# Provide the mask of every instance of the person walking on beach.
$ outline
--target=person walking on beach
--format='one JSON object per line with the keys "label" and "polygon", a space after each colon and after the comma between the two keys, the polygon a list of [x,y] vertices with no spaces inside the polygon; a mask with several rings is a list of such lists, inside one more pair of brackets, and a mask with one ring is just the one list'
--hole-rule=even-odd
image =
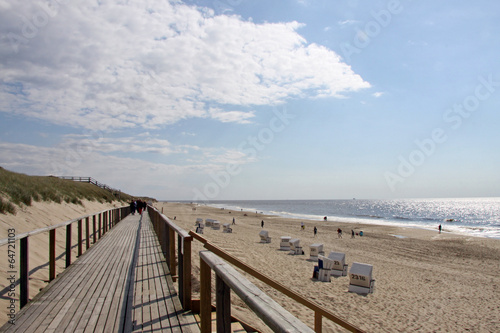
{"label": "person walking on beach", "polygon": [[301,222],[301,230],[305,230],[304,222]]}
{"label": "person walking on beach", "polygon": [[264,226],[264,222],[262,219],[261,224],[261,228],[265,227]]}
{"label": "person walking on beach", "polygon": [[235,218],[233,216],[232,225],[235,225]]}
{"label": "person walking on beach", "polygon": [[442,230],[442,228],[441,223],[438,227],[439,231],[440,234]]}
{"label": "person walking on beach", "polygon": [[339,227],[337,231],[338,233],[338,238],[342,238],[342,231]]}
{"label": "person walking on beach", "polygon": [[314,236],[315,238],[317,234],[317,230],[316,225],[313,230],[314,232]]}
{"label": "person walking on beach", "polygon": [[355,233],[353,229],[351,229],[351,238],[355,238]]}

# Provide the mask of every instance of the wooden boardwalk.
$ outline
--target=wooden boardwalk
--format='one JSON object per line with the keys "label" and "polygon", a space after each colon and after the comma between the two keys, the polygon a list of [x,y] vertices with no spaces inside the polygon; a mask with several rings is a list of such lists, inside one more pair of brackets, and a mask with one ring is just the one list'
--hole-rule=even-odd
{"label": "wooden boardwalk", "polygon": [[41,292],[18,314],[15,325],[6,324],[1,328],[0,332],[199,332],[199,328],[192,314],[183,312],[171,277],[161,257],[161,251],[147,212],[142,215],[130,215],[120,222]]}

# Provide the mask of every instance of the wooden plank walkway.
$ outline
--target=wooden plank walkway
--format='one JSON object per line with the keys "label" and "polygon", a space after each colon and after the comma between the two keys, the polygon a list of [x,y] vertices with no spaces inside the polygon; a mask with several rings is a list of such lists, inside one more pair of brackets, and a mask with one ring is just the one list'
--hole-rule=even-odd
{"label": "wooden plank walkway", "polygon": [[24,308],[18,313],[15,326],[8,323],[1,328],[0,332],[188,332],[200,332],[194,317],[190,312],[183,312],[171,277],[161,256],[161,250],[147,213],[130,215],[119,223],[51,283]]}

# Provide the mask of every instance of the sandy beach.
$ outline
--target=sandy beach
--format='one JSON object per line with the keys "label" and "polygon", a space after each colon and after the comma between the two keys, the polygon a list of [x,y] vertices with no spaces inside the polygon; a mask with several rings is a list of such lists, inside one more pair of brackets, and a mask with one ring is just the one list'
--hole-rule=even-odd
{"label": "sandy beach", "polygon": [[[160,202],[155,205],[178,225],[187,230],[193,230],[196,218],[212,218],[224,223],[231,223],[234,216],[233,234],[207,228],[203,236],[253,267],[328,309],[338,316],[368,332],[500,332],[500,240],[464,236],[443,232],[409,228],[316,221],[296,220],[258,214],[251,212],[232,211],[199,205]],[[309,245],[323,242],[326,255],[331,251],[346,253],[346,262],[350,267],[353,262],[366,263],[374,266],[375,292],[364,296],[348,292],[349,277],[333,278],[330,283],[312,280],[314,262],[309,261]],[[313,328],[314,313],[255,279],[246,277],[289,311]],[[250,311],[245,309],[241,300],[233,295],[232,313],[265,331],[270,332]],[[306,255],[295,256],[279,250],[280,236],[289,236],[300,239]],[[198,251],[202,250],[201,243],[193,241],[193,284],[196,292],[199,266]],[[260,243],[261,220],[273,241],[268,244]],[[324,318],[323,326],[324,332],[340,332],[345,331]],[[363,231],[364,236],[351,239],[351,229],[356,232]],[[337,237],[338,227],[344,231],[342,239]],[[312,235],[314,226],[318,228],[317,236]],[[301,230],[301,222],[305,223],[305,230]]]}
{"label": "sandy beach", "polygon": [[[78,217],[125,205],[119,202],[111,203],[99,203],[95,201],[82,200],[83,205],[79,205],[64,203],[33,202],[32,206],[18,208],[16,215],[6,214],[0,214],[0,239],[8,238],[8,229],[14,228],[17,235],[18,234],[71,220]],[[43,288],[47,285],[47,281],[49,277],[48,254],[49,254],[48,233],[43,233],[29,238],[29,268],[32,273],[30,276],[29,295],[31,299]],[[0,281],[0,326],[8,321],[7,313],[10,300],[8,296],[9,289],[8,272],[8,247],[3,245],[0,249],[1,260]],[[65,266],[65,228],[59,228],[56,233],[56,255],[58,259],[56,263],[56,274],[62,273]],[[72,234],[73,238],[72,261],[77,259],[77,227],[74,223]],[[16,246],[16,270],[19,270],[19,248]],[[18,299],[19,285],[16,285],[16,297]],[[17,300],[16,306],[19,313],[19,304]]]}

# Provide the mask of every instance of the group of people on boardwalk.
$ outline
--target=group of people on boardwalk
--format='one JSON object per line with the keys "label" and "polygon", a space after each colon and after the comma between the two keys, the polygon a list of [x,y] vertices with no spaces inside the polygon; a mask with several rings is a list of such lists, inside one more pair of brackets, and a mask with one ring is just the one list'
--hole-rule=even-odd
{"label": "group of people on boardwalk", "polygon": [[130,206],[131,214],[134,215],[135,215],[136,210],[139,214],[142,214],[142,211],[147,209],[147,203],[139,199],[140,200],[133,200],[130,202]]}

